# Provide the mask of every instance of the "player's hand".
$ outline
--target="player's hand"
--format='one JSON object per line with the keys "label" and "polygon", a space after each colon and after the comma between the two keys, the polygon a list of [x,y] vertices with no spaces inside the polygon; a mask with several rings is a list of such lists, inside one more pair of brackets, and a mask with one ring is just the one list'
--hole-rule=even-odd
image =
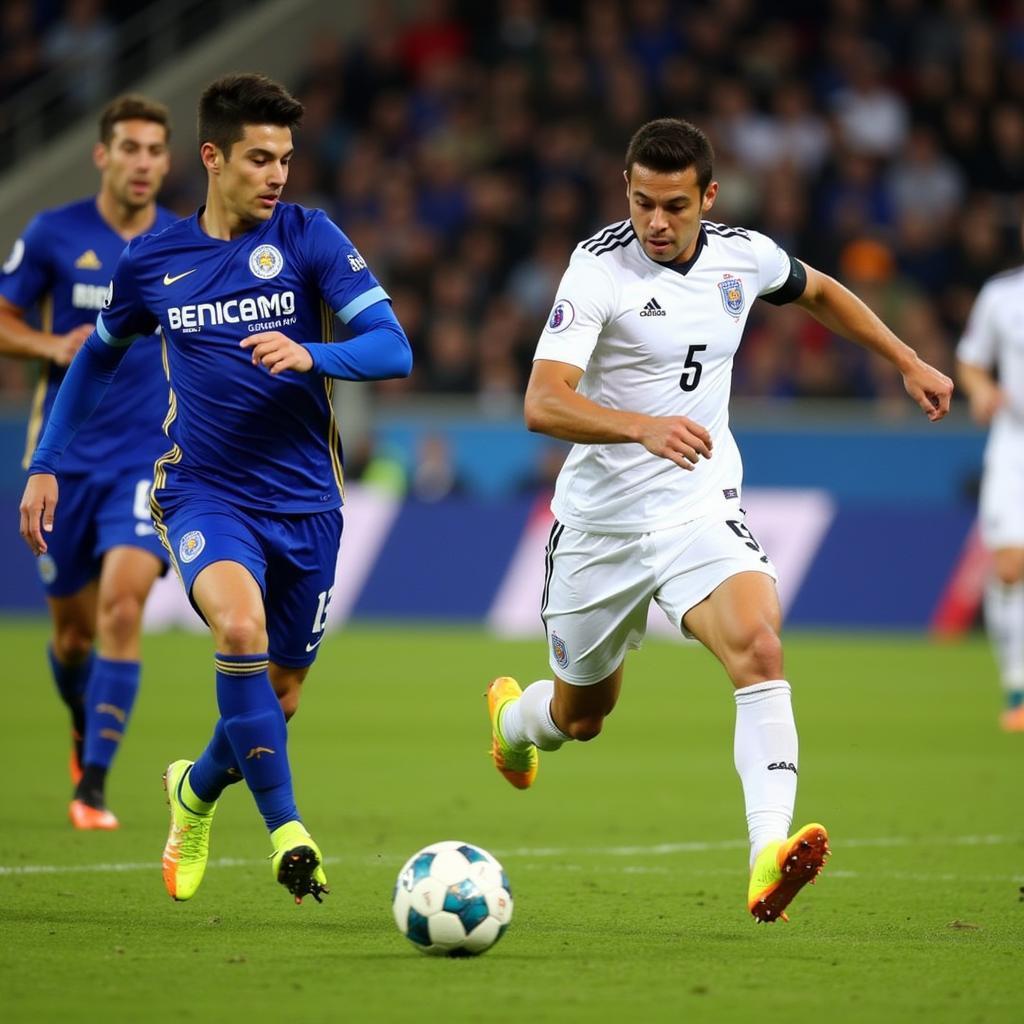
{"label": "player's hand", "polygon": [[275,375],[287,370],[294,370],[298,372],[307,372],[313,368],[312,356],[306,348],[279,332],[273,331],[253,334],[239,342],[242,348],[251,350],[252,365],[262,365]]}
{"label": "player's hand", "polygon": [[998,410],[1006,404],[1006,394],[993,382],[989,381],[985,386],[978,387],[969,395],[969,409],[972,419],[982,426],[988,426]]}
{"label": "player's hand", "polygon": [[95,329],[94,325],[84,324],[76,327],[64,334],[55,336],[54,341],[55,343],[50,358],[58,366],[68,366],[73,358],[89,336]]}
{"label": "player's hand", "polygon": [[29,476],[20,506],[20,533],[31,551],[37,556],[47,552],[47,546],[42,532],[51,532],[53,528],[55,510],[58,499],[58,489],[57,480],[54,475],[40,473]]}
{"label": "player's hand", "polygon": [[931,422],[938,421],[948,413],[954,385],[950,378],[922,360],[917,359],[914,365],[903,374],[904,386],[910,396],[926,414]]}
{"label": "player's hand", "polygon": [[649,417],[640,440],[651,454],[670,460],[685,470],[694,469],[700,457],[710,458],[712,453],[712,440],[709,432],[702,426],[686,417]]}

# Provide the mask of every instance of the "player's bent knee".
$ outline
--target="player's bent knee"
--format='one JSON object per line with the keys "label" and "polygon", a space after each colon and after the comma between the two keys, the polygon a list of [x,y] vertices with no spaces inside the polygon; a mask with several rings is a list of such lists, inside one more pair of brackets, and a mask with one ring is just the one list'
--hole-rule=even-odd
{"label": "player's bent knee", "polygon": [[91,652],[94,642],[94,636],[92,631],[84,628],[78,624],[66,624],[55,630],[52,642],[54,654],[60,664],[70,665],[78,664],[85,660]]}
{"label": "player's bent knee", "polygon": [[212,625],[217,643],[222,652],[226,654],[245,654],[260,653],[266,650],[268,641],[264,623],[260,618],[246,613],[230,612]]}
{"label": "player's bent knee", "polygon": [[133,639],[141,629],[143,606],[135,595],[125,594],[101,603],[98,616],[98,629],[102,638],[123,642]]}
{"label": "player's bent knee", "polygon": [[782,678],[783,670],[783,655],[782,642],[775,630],[766,625],[758,629],[726,661],[726,667],[735,685],[744,686],[770,679]]}

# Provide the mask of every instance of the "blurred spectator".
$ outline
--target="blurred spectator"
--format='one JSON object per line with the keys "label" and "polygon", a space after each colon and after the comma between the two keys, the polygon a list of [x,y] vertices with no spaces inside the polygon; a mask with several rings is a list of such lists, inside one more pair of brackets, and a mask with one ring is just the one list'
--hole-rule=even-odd
{"label": "blurred spectator", "polygon": [[414,498],[423,502],[437,502],[464,492],[465,488],[455,464],[451,445],[445,434],[427,433],[420,438],[417,445],[416,458],[409,483],[409,491]]}
{"label": "blurred spectator", "polygon": [[116,39],[113,25],[104,14],[102,0],[67,0],[62,17],[48,30],[43,41],[43,52],[48,66],[64,78],[67,101],[79,110],[87,110],[102,103],[112,92]]}

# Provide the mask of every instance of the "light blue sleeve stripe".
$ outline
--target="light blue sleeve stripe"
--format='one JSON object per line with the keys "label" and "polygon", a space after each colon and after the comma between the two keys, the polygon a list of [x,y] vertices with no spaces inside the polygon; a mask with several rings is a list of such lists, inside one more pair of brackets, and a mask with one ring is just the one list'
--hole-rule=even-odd
{"label": "light blue sleeve stripe", "polygon": [[378,285],[358,296],[334,314],[346,324],[365,309],[377,302],[390,299],[388,295],[382,287]]}
{"label": "light blue sleeve stripe", "polygon": [[102,319],[101,313],[96,322],[96,332],[105,343],[112,347],[122,348],[130,345],[140,335],[136,334],[131,335],[126,338],[118,338],[113,335],[106,329]]}

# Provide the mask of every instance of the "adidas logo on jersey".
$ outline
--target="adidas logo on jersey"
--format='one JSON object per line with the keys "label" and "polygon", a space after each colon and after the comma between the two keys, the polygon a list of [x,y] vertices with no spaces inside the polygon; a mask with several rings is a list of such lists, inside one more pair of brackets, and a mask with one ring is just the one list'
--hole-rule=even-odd
{"label": "adidas logo on jersey", "polygon": [[652,297],[639,313],[641,317],[657,316],[662,317],[667,315],[666,311],[660,306],[656,299]]}

